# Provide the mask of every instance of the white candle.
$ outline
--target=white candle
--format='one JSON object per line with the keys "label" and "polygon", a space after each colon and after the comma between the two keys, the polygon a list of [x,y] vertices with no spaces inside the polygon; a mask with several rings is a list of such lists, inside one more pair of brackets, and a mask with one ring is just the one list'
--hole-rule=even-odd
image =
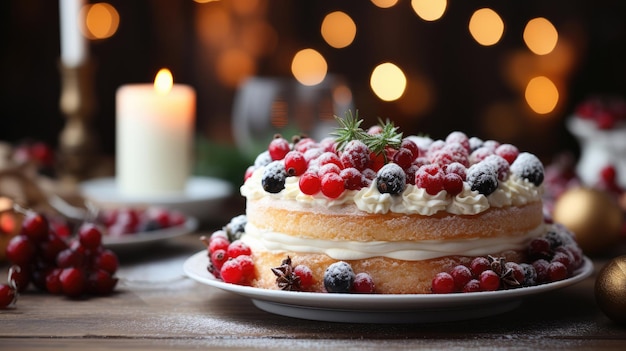
{"label": "white candle", "polygon": [[87,55],[86,40],[81,30],[84,25],[84,15],[81,10],[84,5],[84,0],[59,0],[60,26],[60,32],[61,60],[64,65],[68,67],[76,67],[81,65],[86,59]]}
{"label": "white candle", "polygon": [[194,89],[186,85],[172,84],[171,72],[162,69],[155,79],[155,84],[140,84],[126,85],[119,88],[116,95],[116,181],[120,194],[134,196],[155,196],[179,193],[183,191],[190,174],[192,163],[192,155],[193,127],[195,118],[196,96]]}

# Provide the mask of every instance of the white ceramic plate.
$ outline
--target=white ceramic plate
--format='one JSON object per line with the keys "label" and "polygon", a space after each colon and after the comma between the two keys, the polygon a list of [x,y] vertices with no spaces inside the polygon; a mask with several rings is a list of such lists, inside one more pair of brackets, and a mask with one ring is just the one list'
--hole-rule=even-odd
{"label": "white ceramic plate", "polygon": [[108,208],[142,206],[155,206],[178,210],[201,221],[209,219],[211,215],[218,212],[220,202],[232,193],[232,186],[226,181],[214,178],[204,177],[190,177],[184,192],[165,196],[149,196],[145,197],[127,196],[119,193],[116,183],[115,178],[103,178],[86,181],[80,184],[80,188],[84,197],[99,207]]}
{"label": "white ceramic plate", "polygon": [[583,265],[572,277],[562,281],[530,287],[492,292],[463,293],[439,295],[431,294],[388,295],[364,294],[342,294],[295,292],[263,289],[226,283],[216,279],[207,270],[208,258],[205,249],[188,258],[183,265],[184,272],[191,278],[201,283],[243,296],[251,298],[255,306],[267,312],[290,317],[322,321],[364,323],[426,323],[456,321],[485,317],[507,312],[519,306],[523,298],[572,285],[590,276],[593,270],[593,263],[586,257]]}
{"label": "white ceramic plate", "polygon": [[196,230],[198,226],[198,219],[188,216],[186,222],[182,225],[162,229],[151,231],[128,234],[117,236],[103,235],[102,242],[105,247],[112,249],[121,249],[134,248],[139,246],[143,246],[160,242],[179,236],[185,235]]}

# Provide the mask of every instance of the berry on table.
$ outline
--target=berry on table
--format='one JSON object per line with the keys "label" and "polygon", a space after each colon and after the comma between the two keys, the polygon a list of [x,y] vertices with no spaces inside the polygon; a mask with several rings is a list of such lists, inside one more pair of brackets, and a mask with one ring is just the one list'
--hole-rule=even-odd
{"label": "berry on table", "polygon": [[3,309],[12,306],[15,302],[17,298],[17,293],[16,289],[8,284],[0,284],[0,309]]}
{"label": "berry on table", "polygon": [[45,240],[48,236],[49,228],[49,224],[47,219],[43,215],[33,211],[28,211],[25,216],[22,223],[21,233],[30,239],[34,242],[40,242]]}

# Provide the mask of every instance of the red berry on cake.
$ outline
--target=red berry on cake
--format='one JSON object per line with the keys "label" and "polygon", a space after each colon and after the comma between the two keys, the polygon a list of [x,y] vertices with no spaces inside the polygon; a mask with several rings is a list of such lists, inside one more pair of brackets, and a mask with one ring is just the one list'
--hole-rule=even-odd
{"label": "red berry on cake", "polygon": [[539,159],[534,155],[530,153],[526,152],[521,152],[513,163],[510,168],[512,173],[522,178],[526,179],[537,186],[541,185],[543,181],[544,177],[544,169],[543,165]]}
{"label": "red berry on cake", "polygon": [[339,174],[330,172],[323,175],[320,184],[321,188],[321,192],[327,197],[333,199],[338,197],[345,191],[344,185],[344,181]]}
{"label": "red berry on cake", "polygon": [[300,177],[299,182],[299,188],[304,194],[309,195],[314,195],[318,193],[321,189],[321,180],[317,173],[318,172],[311,172],[307,171]]}
{"label": "red berry on cake", "polygon": [[431,286],[431,291],[436,294],[445,294],[454,292],[455,288],[455,284],[454,279],[449,273],[443,272],[439,272],[441,273],[436,274],[432,281]]}
{"label": "red berry on cake", "polygon": [[306,171],[308,164],[307,160],[305,159],[304,154],[298,151],[289,151],[284,158],[285,168],[289,176],[298,176],[302,174]]}
{"label": "red berry on cake", "polygon": [[352,287],[352,292],[357,293],[368,293],[370,294],[375,292],[375,285],[373,279],[368,273],[362,272],[357,274],[356,275]]}
{"label": "red berry on cake", "polygon": [[340,159],[344,167],[351,167],[355,168],[360,171],[364,170],[369,164],[370,160],[369,155],[370,155],[370,151],[366,144],[360,140],[356,139],[347,143],[345,147],[341,153]]}
{"label": "red berry on cake", "polygon": [[294,267],[293,271],[296,276],[300,279],[300,283],[302,290],[306,291],[307,290],[313,285],[314,281],[313,277],[313,273],[309,267],[305,265],[298,265]]}
{"label": "red berry on cake", "polygon": [[500,286],[501,281],[499,275],[491,270],[489,269],[484,271],[480,274],[478,278],[480,285],[482,291],[497,291]]}
{"label": "red berry on cake", "polygon": [[289,142],[280,135],[276,135],[274,139],[270,143],[268,147],[269,155],[273,161],[282,160],[290,150],[290,146]]}

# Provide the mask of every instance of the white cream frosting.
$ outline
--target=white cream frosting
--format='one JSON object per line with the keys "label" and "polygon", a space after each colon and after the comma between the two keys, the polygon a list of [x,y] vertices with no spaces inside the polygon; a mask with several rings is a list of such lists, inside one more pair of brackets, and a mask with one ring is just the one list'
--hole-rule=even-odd
{"label": "white cream frosting", "polygon": [[383,214],[390,212],[408,214],[433,215],[440,211],[445,211],[452,214],[463,215],[469,215],[481,213],[491,207],[519,206],[541,200],[543,193],[543,186],[538,187],[527,180],[511,174],[506,181],[500,181],[497,189],[490,195],[486,196],[470,189],[469,185],[465,182],[462,192],[453,197],[444,190],[435,195],[428,194],[424,189],[409,184],[401,194],[397,195],[384,194],[379,192],[374,181],[369,187],[358,190],[345,190],[342,195],[335,199],[330,199],[319,193],[315,195],[306,195],[299,190],[299,177],[287,177],[284,189],[277,193],[268,193],[260,186],[264,167],[258,167],[242,186],[240,190],[242,195],[250,200],[268,197],[283,200],[295,201],[302,205],[333,207],[349,203],[353,203],[362,211],[370,213]]}
{"label": "white cream frosting", "polygon": [[325,254],[332,258],[339,260],[352,260],[376,257],[383,257],[411,261],[418,261],[454,255],[475,256],[481,256],[509,250],[520,250],[527,246],[532,239],[545,232],[545,225],[542,224],[533,230],[520,235],[494,238],[481,238],[454,240],[433,240],[411,241],[373,241],[369,242],[324,240],[320,239],[303,238],[267,230],[262,230],[248,223],[241,239],[251,247],[253,251],[261,249],[273,251],[292,251]]}

